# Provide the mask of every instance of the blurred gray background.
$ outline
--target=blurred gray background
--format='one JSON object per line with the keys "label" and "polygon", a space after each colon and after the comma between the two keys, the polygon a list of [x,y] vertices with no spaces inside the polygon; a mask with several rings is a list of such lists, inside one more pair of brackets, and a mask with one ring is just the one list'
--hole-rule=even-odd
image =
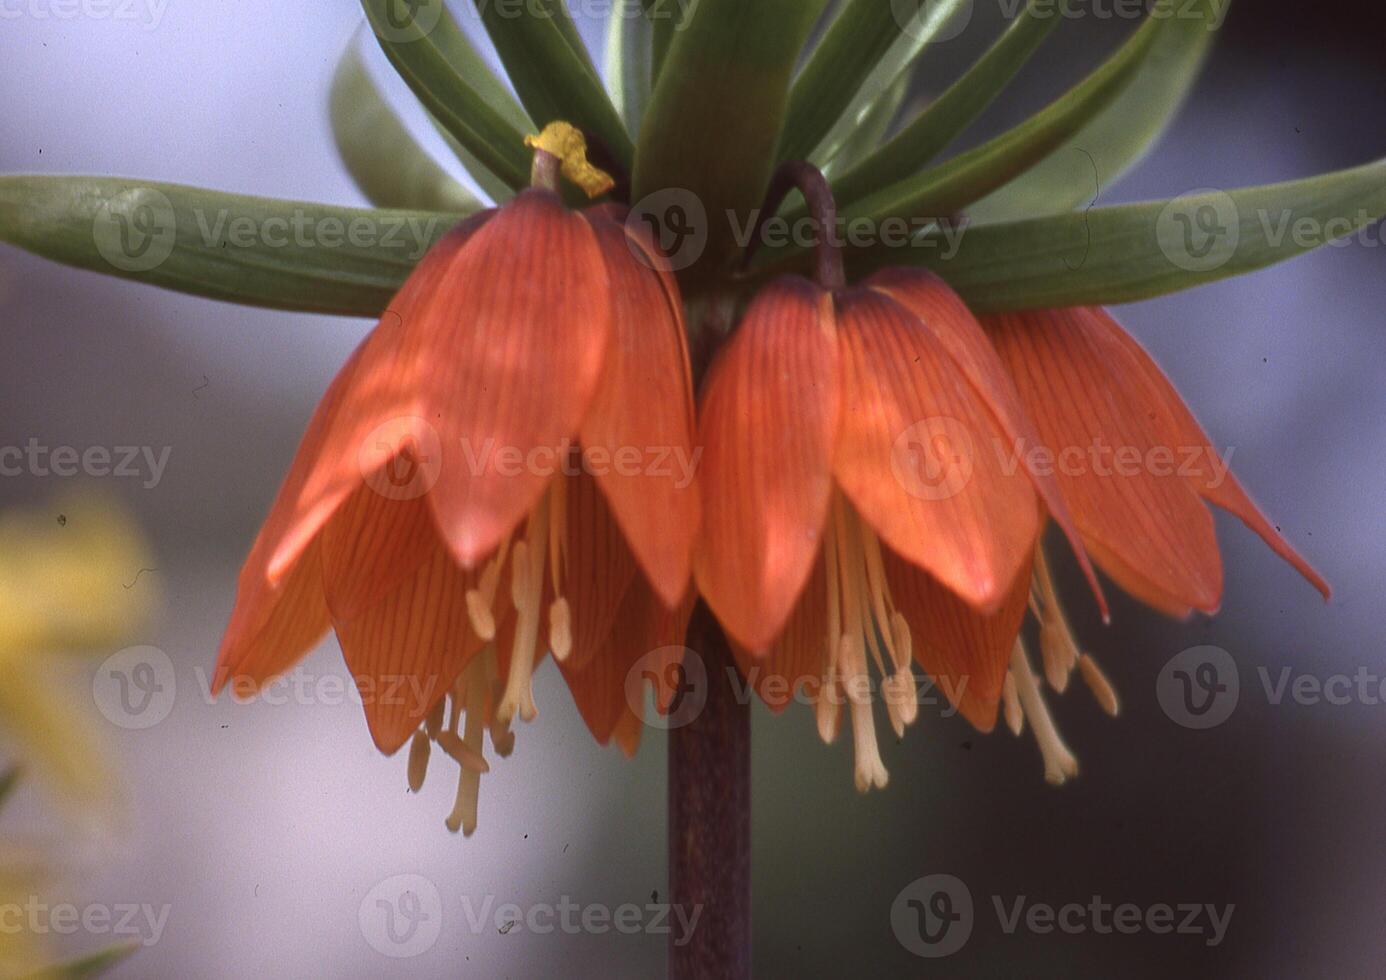
{"label": "blurred gray background", "polygon": [[[1386,762],[1386,704],[1270,704],[1255,671],[1328,677],[1386,670],[1381,628],[1383,479],[1386,474],[1386,279],[1377,245],[1336,248],[1239,280],[1117,311],[1162,363],[1253,494],[1337,589],[1329,606],[1234,521],[1219,517],[1228,586],[1221,616],[1174,624],[1117,597],[1112,628],[1102,630],[1069,575],[1070,614],[1123,696],[1123,717],[1109,721],[1076,684],[1053,708],[1084,772],[1059,791],[1045,785],[1032,740],[985,736],[927,709],[902,744],[885,746],[890,789],[862,798],[852,791],[848,745],[820,746],[808,711],[755,718],[756,959],[758,976],[1167,976],[1379,976],[1386,935],[1380,831],[1386,798],[1375,780]],[[444,831],[453,775],[440,765],[419,800],[406,796],[402,761],[375,753],[356,705],[320,694],[309,704],[210,704],[204,690],[243,556],[322,390],[369,323],[240,309],[68,270],[0,245],[0,445],[169,446],[168,467],[155,487],[119,477],[87,482],[133,509],[152,538],[166,613],[140,640],[173,660],[178,694],[166,721],[139,731],[105,723],[79,685],[73,708],[94,717],[116,764],[128,815],[123,831],[95,855],[74,848],[72,873],[50,900],[169,907],[163,934],[118,971],[118,977],[660,976],[663,936],[536,934],[467,920],[484,903],[642,904],[664,894],[663,736],[651,731],[634,763],[592,743],[551,667],[539,679],[540,720],[520,731],[517,752],[482,780],[480,831],[468,841]],[[331,70],[361,17],[355,3],[185,0],[135,7],[138,18],[55,17],[45,3],[14,0],[0,29],[0,172],[113,173],[282,197],[358,203],[361,199],[335,158],[324,107]],[[1279,4],[1234,4],[1227,29],[1187,111],[1154,153],[1100,204],[1289,179],[1384,155],[1382,33],[1354,3]],[[1200,935],[1005,932],[993,906],[1027,902],[1235,905],[1225,940],[1211,948]],[[1155,698],[1157,674],[1172,656],[1199,643],[1225,647],[1241,667],[1242,699],[1224,725],[1197,732],[1171,722]],[[902,888],[931,873],[964,881],[978,909],[970,942],[950,958],[922,962],[895,939],[890,910]],[[437,887],[441,932],[426,953],[392,961],[372,947],[358,917],[382,881],[419,874]],[[1122,25],[1090,18],[1065,27],[971,140],[1039,106],[1099,59]],[[931,53],[923,85],[950,78],[982,47],[1000,16],[980,3],[969,31]],[[0,503],[44,503],[75,480],[0,478]],[[310,680],[346,675],[330,640],[301,669]],[[95,948],[103,936],[63,938],[69,949]],[[408,92],[391,77],[390,96],[405,107]]]}

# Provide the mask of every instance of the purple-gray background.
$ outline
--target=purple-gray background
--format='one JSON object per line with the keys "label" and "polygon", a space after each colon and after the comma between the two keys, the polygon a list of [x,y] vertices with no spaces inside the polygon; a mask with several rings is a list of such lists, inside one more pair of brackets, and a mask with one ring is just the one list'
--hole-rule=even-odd
{"label": "purple-gray background", "polygon": [[[807,711],[755,719],[757,975],[1015,975],[1376,976],[1383,950],[1381,836],[1386,705],[1269,705],[1255,668],[1328,676],[1386,668],[1379,621],[1386,560],[1381,547],[1386,405],[1386,282],[1377,245],[1328,250],[1271,271],[1117,311],[1165,367],[1255,496],[1337,588],[1329,606],[1233,521],[1218,519],[1228,577],[1223,614],[1176,625],[1119,598],[1105,633],[1070,584],[1073,618],[1123,695],[1124,717],[1109,722],[1079,689],[1055,703],[1061,727],[1083,762],[1082,778],[1059,791],[1045,786],[1034,744],[1000,733],[984,737],[927,709],[902,744],[884,747],[891,788],[864,798],[852,791],[848,746],[821,747]],[[213,705],[202,695],[241,560],[319,394],[368,323],[239,309],[61,268],[0,246],[0,445],[170,446],[168,468],[155,488],[115,478],[89,482],[133,508],[153,540],[165,615],[137,641],[161,647],[176,665],[177,699],[165,722],[133,732],[105,723],[81,686],[73,694],[116,760],[129,816],[115,843],[75,851],[53,901],[170,906],[163,935],[118,972],[119,977],[484,976],[655,976],[662,971],[663,937],[472,928],[466,913],[484,903],[618,905],[664,895],[663,737],[652,731],[634,763],[592,744],[551,667],[538,680],[539,721],[521,730],[517,752],[483,779],[480,832],[465,842],[442,828],[453,787],[441,766],[419,800],[405,796],[402,763],[373,751],[356,706],[325,695],[306,705]],[[324,100],[335,60],[361,18],[355,3],[174,0],[135,19],[37,17],[33,0],[0,0],[0,103],[0,172],[113,173],[291,198],[360,202],[331,145]],[[1363,162],[1386,152],[1380,30],[1352,25],[1353,4],[1321,4],[1294,23],[1264,3],[1240,3],[1188,110],[1154,153],[1102,203],[1284,179]],[[992,905],[1028,901],[1236,904],[1225,942],[1211,949],[1197,936],[1005,933]],[[1225,725],[1200,733],[1173,724],[1154,697],[1160,668],[1183,648],[1205,643],[1227,648],[1241,665],[1242,701]],[[896,942],[889,911],[902,887],[933,872],[958,876],[978,904],[973,938],[960,954],[926,964]],[[379,881],[419,873],[438,887],[442,934],[427,953],[392,961],[368,944],[357,913]],[[1091,17],[1065,28],[983,130],[1038,106],[1097,60],[1120,26]],[[979,3],[973,29],[936,51],[926,79],[947,79],[984,43],[995,6]],[[73,481],[27,477],[0,479],[0,501],[41,503]],[[311,679],[346,673],[330,640],[302,668]],[[74,936],[69,949],[99,946],[102,936]]]}

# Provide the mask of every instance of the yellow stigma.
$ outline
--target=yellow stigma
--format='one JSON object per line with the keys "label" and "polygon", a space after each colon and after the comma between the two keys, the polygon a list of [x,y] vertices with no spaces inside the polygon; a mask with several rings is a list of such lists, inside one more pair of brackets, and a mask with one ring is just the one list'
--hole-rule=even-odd
{"label": "yellow stigma", "polygon": [[611,176],[588,162],[586,140],[580,130],[566,122],[558,121],[547,124],[538,136],[525,136],[525,146],[546,152],[560,160],[561,174],[583,190],[589,198],[595,198],[609,191],[615,183]]}

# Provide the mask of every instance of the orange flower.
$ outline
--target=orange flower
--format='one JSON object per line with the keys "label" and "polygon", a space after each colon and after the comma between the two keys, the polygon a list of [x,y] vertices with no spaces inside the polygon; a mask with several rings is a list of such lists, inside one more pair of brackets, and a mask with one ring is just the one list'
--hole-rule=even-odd
{"label": "orange flower", "polygon": [[570,213],[549,190],[534,189],[453,229],[425,258],[328,389],[241,574],[236,605],[220,651],[214,686],[245,694],[292,666],[332,626],[362,695],[371,736],[382,753],[393,753],[412,737],[410,783],[421,784],[432,740],[464,766],[450,828],[474,829],[484,729],[501,756],[510,751],[512,716],[535,717],[530,676],[545,650],[552,650],[595,737],[633,749],[640,730],[622,687],[631,660],[652,648],[677,642],[688,614],[687,583],[699,508],[690,478],[671,459],[691,465],[693,416],[688,359],[678,287],[650,244],[627,229],[613,208]]}
{"label": "orange flower", "polygon": [[940,280],[923,272],[886,272],[859,286],[832,292],[797,277],[782,278],[760,291],[710,371],[702,398],[699,435],[705,454],[698,474],[706,524],[694,560],[700,590],[740,648],[743,669],[772,707],[782,707],[795,686],[817,705],[820,735],[832,739],[844,700],[852,715],[858,789],[886,785],[875,738],[868,657],[882,675],[881,694],[897,736],[918,712],[912,655],[979,729],[993,726],[1017,629],[1024,614],[1043,506],[1068,533],[1082,562],[1088,564],[1055,481],[973,449],[985,440],[1034,439],[1009,378],[973,316]]}
{"label": "orange flower", "polygon": [[1180,618],[1196,610],[1216,613],[1222,597],[1222,572],[1211,516],[1203,501],[1210,501],[1237,516],[1327,597],[1330,587],[1284,540],[1248,496],[1163,373],[1144,350],[1101,308],[1072,308],[983,317],[987,333],[1015,381],[1026,410],[1054,461],[1055,472],[1082,538],[1098,563],[1124,590],[1150,606]]}

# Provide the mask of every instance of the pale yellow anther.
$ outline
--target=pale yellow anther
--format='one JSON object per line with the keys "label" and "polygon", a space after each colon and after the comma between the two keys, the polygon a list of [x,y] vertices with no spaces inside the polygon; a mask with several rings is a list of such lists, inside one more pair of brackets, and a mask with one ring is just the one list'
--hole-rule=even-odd
{"label": "pale yellow anther", "polygon": [[556,660],[562,662],[570,655],[573,642],[570,607],[566,598],[560,597],[549,606],[549,638],[550,648]]}
{"label": "pale yellow anther", "polygon": [[414,733],[410,747],[407,772],[408,785],[411,792],[418,793],[423,787],[428,766],[431,742],[429,736],[425,730],[421,729]]}
{"label": "pale yellow anther", "polygon": [[1078,762],[1059,735],[1043,699],[1022,643],[1017,639],[1012,654],[1010,673],[1014,681],[1019,700],[1041,752],[1044,763],[1046,781],[1057,786],[1078,775]]}
{"label": "pale yellow anther", "polygon": [[1022,734],[1024,726],[1024,713],[1018,697],[1014,676],[1008,671],[1003,684],[1002,695],[1005,723],[1014,736],[1018,736]]}
{"label": "pale yellow anther", "polygon": [[1113,717],[1117,716],[1120,710],[1119,703],[1115,690],[1093,658],[1087,654],[1083,654],[1079,660],[1080,673],[1092,694],[1104,712]]}
{"label": "pale yellow anther", "polygon": [[489,642],[495,638],[496,630],[496,624],[490,604],[479,589],[474,588],[467,591],[465,599],[468,616],[473,630],[480,639]]}
{"label": "pale yellow anther", "polygon": [[562,121],[557,121],[547,124],[539,135],[525,136],[525,146],[546,152],[558,159],[562,175],[576,185],[590,198],[598,197],[611,189],[615,182],[611,176],[590,163],[587,158],[587,144],[582,132],[570,124]]}

